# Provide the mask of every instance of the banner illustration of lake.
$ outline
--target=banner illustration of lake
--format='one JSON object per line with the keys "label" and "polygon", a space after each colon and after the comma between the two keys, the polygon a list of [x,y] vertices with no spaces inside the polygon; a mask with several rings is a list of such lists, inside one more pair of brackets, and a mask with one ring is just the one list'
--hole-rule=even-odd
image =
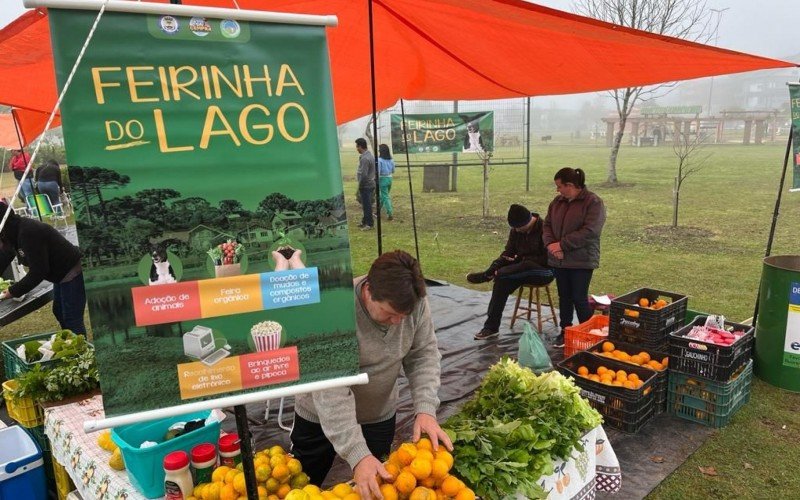
{"label": "banner illustration of lake", "polygon": [[[107,416],[116,416],[264,389],[354,375],[359,373],[351,263],[324,27],[203,18],[106,12],[67,92],[61,111],[91,322]],[[57,78],[62,87],[94,19],[96,12],[49,9]]]}
{"label": "banner illustration of lake", "polygon": [[[477,153],[493,150],[494,135],[493,120],[493,112],[450,113],[444,114],[405,114],[405,130],[410,154],[452,152]],[[407,152],[403,135],[403,115],[391,114],[391,126],[392,148],[395,154]]]}
{"label": "banner illustration of lake", "polygon": [[793,152],[793,181],[790,191],[800,191],[800,84],[794,83],[789,83],[790,99],[790,104],[793,134],[792,138]]}

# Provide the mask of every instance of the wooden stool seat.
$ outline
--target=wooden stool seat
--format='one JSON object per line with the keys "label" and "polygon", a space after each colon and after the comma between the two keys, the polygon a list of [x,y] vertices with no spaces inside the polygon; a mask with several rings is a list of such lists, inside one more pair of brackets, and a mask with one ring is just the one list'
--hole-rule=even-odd
{"label": "wooden stool seat", "polygon": [[[526,284],[519,287],[515,305],[511,320],[511,328],[513,329],[516,320],[524,317],[528,321],[530,321],[532,312],[536,310],[537,316],[537,324],[538,332],[541,333],[542,329],[542,323],[548,321],[552,321],[556,328],[558,328],[558,321],[549,288],[549,284],[545,285],[538,285]],[[542,304],[540,294],[540,289],[544,289],[547,296],[547,302],[544,304],[550,307],[551,314],[542,318]],[[521,306],[521,301],[526,288],[528,292],[527,306],[523,304]],[[534,292],[535,294],[535,308],[534,305]]]}

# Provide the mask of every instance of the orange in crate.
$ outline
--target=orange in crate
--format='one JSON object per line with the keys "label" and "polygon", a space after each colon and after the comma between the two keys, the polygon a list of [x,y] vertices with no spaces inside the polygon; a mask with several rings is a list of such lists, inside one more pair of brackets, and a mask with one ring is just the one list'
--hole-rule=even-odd
{"label": "orange in crate", "polygon": [[607,337],[607,335],[596,335],[588,332],[595,329],[601,329],[609,326],[609,316],[603,315],[594,315],[588,320],[576,326],[570,326],[565,328],[565,339],[564,354],[565,358],[571,356],[577,352],[588,349],[594,345]]}

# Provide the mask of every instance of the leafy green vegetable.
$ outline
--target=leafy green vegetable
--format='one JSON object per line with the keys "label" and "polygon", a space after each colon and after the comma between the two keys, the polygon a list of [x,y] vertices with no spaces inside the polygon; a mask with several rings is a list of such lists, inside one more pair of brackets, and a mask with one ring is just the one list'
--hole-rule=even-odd
{"label": "leafy green vegetable", "polygon": [[18,386],[13,397],[29,397],[37,401],[56,401],[91,391],[99,386],[99,375],[95,360],[94,348],[85,343],[89,347],[79,354],[65,358],[60,365],[51,369],[43,369],[41,365],[37,364],[30,370],[17,377]]}
{"label": "leafy green vegetable", "polygon": [[[52,337],[52,343],[50,349],[54,354],[52,359],[57,359],[76,355],[84,352],[89,344],[86,341],[84,336],[75,334],[69,330],[62,330],[55,333]],[[25,349],[25,359],[26,363],[34,363],[40,361],[44,355],[38,349],[46,342],[43,340],[33,340],[24,343]]]}
{"label": "leafy green vegetable", "polygon": [[583,451],[580,439],[586,432],[602,423],[602,418],[580,395],[580,390],[568,379],[556,372],[549,372],[538,376],[506,357],[491,368],[473,398],[465,404],[461,411],[448,419],[444,426],[454,444],[455,468],[459,476],[469,484],[480,497],[491,500],[497,500],[520,493],[528,498],[545,498],[547,494],[538,483],[541,476],[553,474],[554,459],[568,459],[573,448]]}
{"label": "leafy green vegetable", "polygon": [[11,280],[7,280],[0,278],[0,292],[4,291],[10,287],[13,283],[13,281]]}

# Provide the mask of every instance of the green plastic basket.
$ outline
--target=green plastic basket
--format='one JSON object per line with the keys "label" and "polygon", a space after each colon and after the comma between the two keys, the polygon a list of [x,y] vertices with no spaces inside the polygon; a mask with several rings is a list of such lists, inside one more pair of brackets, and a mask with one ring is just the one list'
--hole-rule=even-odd
{"label": "green plastic basket", "polygon": [[50,368],[61,363],[61,359],[54,359],[42,362],[28,363],[17,355],[16,350],[18,346],[30,341],[39,340],[47,340],[56,332],[49,332],[10,340],[2,342],[5,375],[7,380],[15,379],[19,374],[27,372],[33,369],[37,364],[42,366],[42,368]]}
{"label": "green plastic basket", "polygon": [[724,383],[671,371],[669,383],[668,409],[674,414],[682,418],[716,428],[722,427],[728,424],[733,415],[745,404],[749,401],[753,367],[752,359],[745,367],[733,380]]}

